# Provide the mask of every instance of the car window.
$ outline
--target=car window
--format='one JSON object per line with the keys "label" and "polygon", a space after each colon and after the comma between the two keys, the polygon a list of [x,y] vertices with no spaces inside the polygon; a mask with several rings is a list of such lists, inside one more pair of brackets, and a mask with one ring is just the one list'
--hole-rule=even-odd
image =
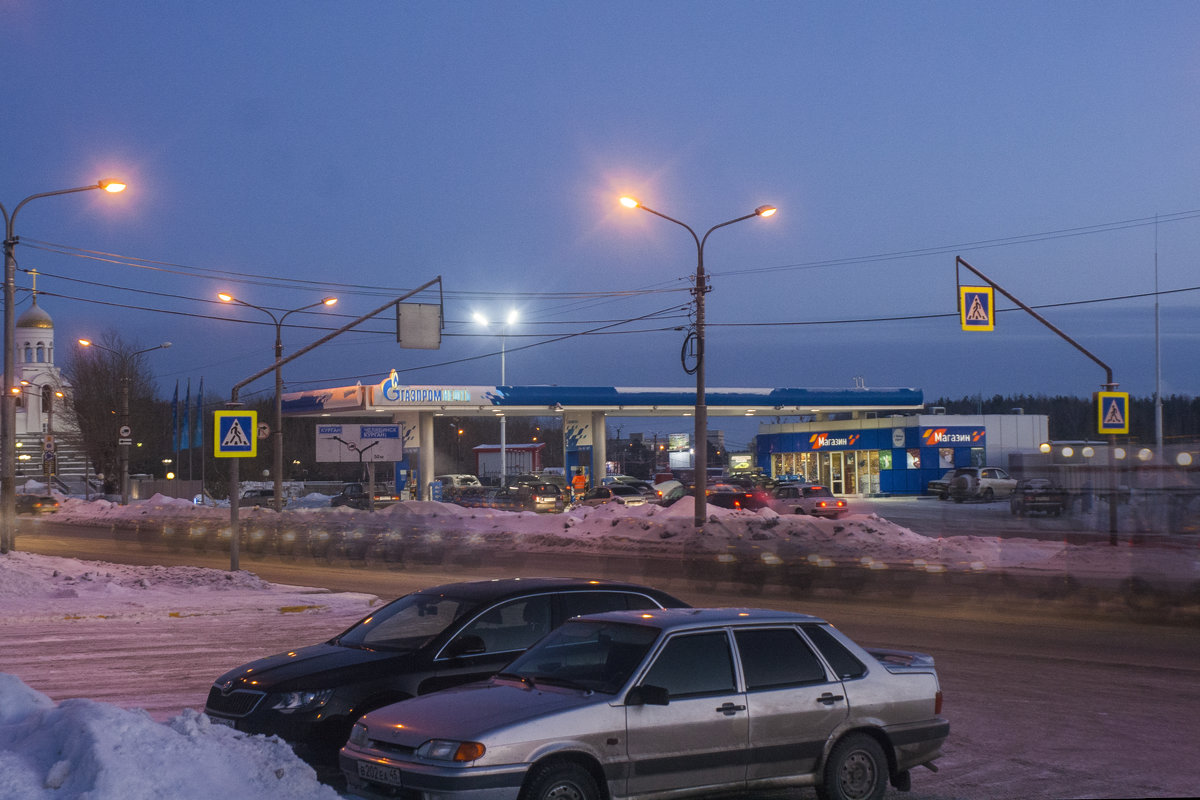
{"label": "car window", "polygon": [[804,684],[823,682],[827,680],[825,669],[816,655],[793,627],[770,629],[736,631],[735,635],[747,688],[751,691]]}
{"label": "car window", "polygon": [[659,607],[651,599],[644,595],[627,592],[601,591],[581,591],[561,594],[565,619],[616,610],[635,610]]}
{"label": "car window", "polygon": [[804,492],[806,497],[832,497],[832,493],[825,487],[821,486],[816,486],[812,487],[806,487]]}
{"label": "car window", "polygon": [[338,637],[336,641],[345,646],[400,650],[415,650],[430,641],[453,623],[468,610],[469,606],[466,602],[453,597],[412,594],[398,599],[361,621]]}
{"label": "car window", "polygon": [[455,639],[469,636],[478,637],[483,643],[486,652],[494,653],[524,650],[551,630],[551,595],[537,595],[509,601],[491,608],[482,614],[465,627]]}
{"label": "car window", "polygon": [[565,623],[506,668],[505,673],[526,677],[535,683],[550,680],[569,681],[612,695],[626,683],[657,639],[659,633],[655,628],[618,623],[575,620]]}
{"label": "car window", "polygon": [[826,627],[818,625],[804,625],[803,629],[833,669],[836,675],[843,679],[850,679],[862,677],[867,671],[866,666],[838,640],[834,637]]}
{"label": "car window", "polygon": [[664,687],[671,698],[735,692],[734,670],[728,639],[724,631],[677,636],[668,641],[644,679],[643,684]]}

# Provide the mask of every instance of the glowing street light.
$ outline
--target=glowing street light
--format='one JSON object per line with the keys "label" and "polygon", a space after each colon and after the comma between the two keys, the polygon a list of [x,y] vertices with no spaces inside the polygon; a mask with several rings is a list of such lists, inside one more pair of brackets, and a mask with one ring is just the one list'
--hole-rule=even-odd
{"label": "glowing street light", "polygon": [[[92,185],[29,195],[16,205],[11,214],[0,203],[0,213],[5,219],[4,258],[5,264],[4,287],[4,339],[3,378],[5,387],[14,383],[15,335],[15,277],[16,269],[15,246],[19,241],[14,232],[17,214],[29,202],[42,198],[100,189],[116,194],[126,188],[124,183],[113,180],[101,180]],[[13,547],[15,519],[16,429],[16,398],[9,392],[3,392],[0,398],[0,508],[0,553],[6,553]]]}
{"label": "glowing street light", "polygon": [[281,330],[284,321],[290,314],[322,306],[330,307],[337,303],[337,297],[330,296],[319,301],[286,311],[277,317],[271,310],[242,300],[222,291],[217,297],[224,303],[234,303],[261,311],[270,317],[275,327],[275,341],[274,352],[276,365],[274,369],[275,387],[274,414],[274,428],[272,432],[274,485],[274,506],[276,511],[282,511],[283,505],[282,477],[283,473],[282,390],[282,375],[280,362],[282,358]]}
{"label": "glowing street light", "polygon": [[629,209],[640,209],[685,228],[692,235],[697,251],[697,263],[693,293],[696,305],[696,320],[694,329],[689,335],[694,340],[695,364],[691,371],[685,366],[685,372],[696,375],[696,394],[694,412],[694,446],[695,500],[694,527],[701,528],[705,522],[707,478],[707,410],[705,392],[705,294],[710,290],[706,282],[703,255],[708,236],[717,229],[756,217],[766,218],[774,215],[778,211],[775,207],[768,205],[759,206],[754,212],[713,226],[701,238],[689,225],[646,206],[632,196],[620,197],[620,204]]}
{"label": "glowing street light", "polygon": [[[500,386],[506,386],[505,359],[507,330],[518,320],[518,313],[515,309],[509,311],[504,321],[504,333],[500,334],[501,348],[500,352],[501,358],[501,375]],[[501,461],[500,474],[500,484],[502,489],[506,484],[507,471],[506,446],[506,415],[500,414],[500,457]],[[481,312],[473,312],[473,319],[486,329],[490,322]]]}

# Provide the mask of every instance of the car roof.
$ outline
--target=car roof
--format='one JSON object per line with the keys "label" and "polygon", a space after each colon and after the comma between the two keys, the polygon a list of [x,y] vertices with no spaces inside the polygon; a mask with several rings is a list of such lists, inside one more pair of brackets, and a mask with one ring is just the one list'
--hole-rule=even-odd
{"label": "car roof", "polygon": [[479,581],[458,582],[435,586],[419,590],[415,593],[429,595],[444,595],[482,602],[523,595],[533,592],[563,592],[607,589],[633,591],[648,594],[659,600],[673,604],[683,604],[680,600],[661,590],[635,583],[570,577],[522,577]]}
{"label": "car roof", "polygon": [[824,619],[812,615],[776,610],[752,608],[683,608],[654,609],[630,611],[613,611],[590,615],[575,619],[600,620],[652,626],[667,632],[724,625],[749,626],[768,624],[826,623]]}

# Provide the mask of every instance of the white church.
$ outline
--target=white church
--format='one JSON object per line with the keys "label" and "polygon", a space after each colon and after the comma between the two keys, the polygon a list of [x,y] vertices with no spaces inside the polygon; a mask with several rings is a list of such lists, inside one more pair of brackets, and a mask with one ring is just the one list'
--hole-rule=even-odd
{"label": "white church", "polygon": [[[70,388],[55,363],[54,325],[50,315],[38,305],[36,290],[32,296],[32,304],[15,321],[14,357],[16,385],[22,389],[16,399],[15,440],[17,455],[16,483],[19,491],[29,479],[45,482],[46,476],[71,474],[75,481],[81,480],[85,473],[84,457],[77,441],[76,430],[63,411]],[[52,470],[48,468],[47,452],[53,453]],[[56,482],[57,488],[66,490],[66,486]]]}

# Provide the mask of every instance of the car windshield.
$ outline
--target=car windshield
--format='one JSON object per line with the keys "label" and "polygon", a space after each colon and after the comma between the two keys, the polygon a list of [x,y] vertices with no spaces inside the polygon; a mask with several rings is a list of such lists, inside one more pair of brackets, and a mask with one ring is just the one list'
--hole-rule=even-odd
{"label": "car windshield", "polygon": [[658,629],[639,625],[581,620],[570,620],[549,634],[505,669],[504,676],[527,682],[569,686],[613,695],[622,688],[645,657],[659,635]]}
{"label": "car windshield", "polygon": [[636,496],[641,494],[637,489],[632,486],[625,484],[613,484],[608,487],[614,495]]}
{"label": "car windshield", "polygon": [[477,604],[463,599],[444,595],[430,595],[415,593],[400,598],[385,606],[374,614],[360,621],[334,639],[334,643],[349,647],[405,651],[417,650],[431,641],[454,622],[473,610]]}

